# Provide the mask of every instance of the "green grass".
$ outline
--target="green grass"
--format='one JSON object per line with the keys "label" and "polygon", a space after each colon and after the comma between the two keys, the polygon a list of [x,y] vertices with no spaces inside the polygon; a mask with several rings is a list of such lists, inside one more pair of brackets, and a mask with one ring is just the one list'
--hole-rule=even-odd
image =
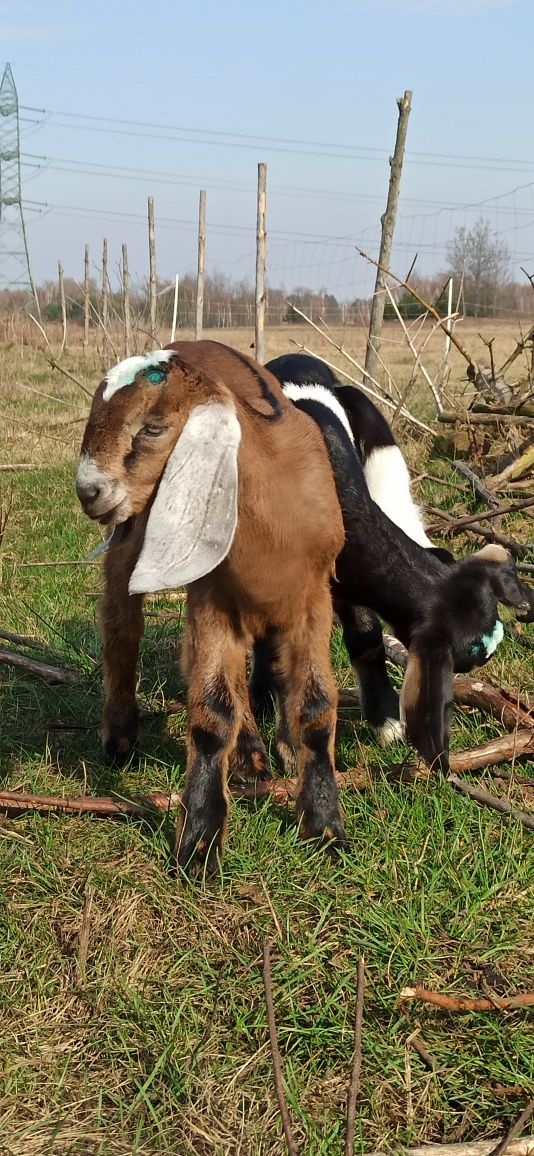
{"label": "green grass", "polygon": [[[342,711],[338,737],[338,766],[375,765],[371,789],[342,796],[350,849],[336,862],[300,840],[292,812],[267,803],[233,805],[224,862],[216,879],[192,886],[177,880],[172,864],[172,822],[165,816],[151,822],[36,815],[0,822],[0,1014],[0,1156],[153,1154],[277,1156],[285,1151],[274,1092],[261,969],[262,942],[271,936],[274,998],[289,1106],[297,1140],[311,1156],[337,1156],[343,1151],[346,1092],[351,1060],[357,960],[364,952],[366,963],[362,1085],[357,1110],[357,1151],[446,1138],[477,1139],[500,1135],[534,1092],[534,1045],[527,1011],[457,1015],[414,1004],[399,1006],[399,991],[414,981],[448,992],[478,994],[484,979],[498,995],[534,988],[533,847],[528,832],[457,795],[437,777],[406,786],[387,778],[387,765],[407,755],[403,746],[380,752],[355,712]],[[32,654],[79,671],[83,688],[54,687],[0,665],[2,783],[7,787],[68,794],[177,789],[183,781],[185,713],[157,717],[143,723],[139,759],[117,775],[102,763],[97,727],[55,730],[51,723],[98,723],[102,695],[95,607],[100,567],[22,568],[25,562],[83,559],[100,535],[82,516],[73,491],[75,429],[71,450],[37,472],[11,475],[12,508],[2,548],[1,628],[40,638],[46,649]],[[152,600],[140,665],[139,694],[143,710],[154,712],[185,693],[174,659],[180,627],[180,603]],[[531,652],[508,638],[484,676],[525,692],[533,689]],[[499,734],[499,724],[471,710],[455,711],[452,747],[460,749]],[[95,890],[85,980],[79,982],[78,941],[87,886]],[[467,501],[458,491],[425,482],[425,499],[450,509]],[[437,1067],[430,1074],[405,1044],[416,1026]],[[354,682],[337,632],[332,650],[340,686]],[[510,795],[523,807],[533,806],[533,791],[515,786]],[[452,476],[445,464],[433,462],[429,472]],[[508,787],[488,780],[494,792]]]}

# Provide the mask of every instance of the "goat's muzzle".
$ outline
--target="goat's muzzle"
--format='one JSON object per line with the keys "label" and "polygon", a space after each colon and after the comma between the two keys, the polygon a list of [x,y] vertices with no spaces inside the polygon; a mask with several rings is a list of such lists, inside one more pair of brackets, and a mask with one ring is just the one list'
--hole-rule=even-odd
{"label": "goat's muzzle", "polygon": [[85,513],[92,519],[97,520],[106,525],[120,523],[126,520],[131,512],[126,490],[123,484],[99,469],[97,463],[86,454],[81,454],[79,461],[76,482],[76,492]]}

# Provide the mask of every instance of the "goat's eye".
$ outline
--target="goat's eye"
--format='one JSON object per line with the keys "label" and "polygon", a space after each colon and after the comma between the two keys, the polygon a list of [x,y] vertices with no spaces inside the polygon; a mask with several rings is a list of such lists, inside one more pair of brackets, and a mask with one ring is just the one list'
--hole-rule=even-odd
{"label": "goat's eye", "polygon": [[156,424],[148,422],[139,431],[142,435],[146,435],[150,437],[156,437],[162,434],[166,431],[167,427],[163,425]]}

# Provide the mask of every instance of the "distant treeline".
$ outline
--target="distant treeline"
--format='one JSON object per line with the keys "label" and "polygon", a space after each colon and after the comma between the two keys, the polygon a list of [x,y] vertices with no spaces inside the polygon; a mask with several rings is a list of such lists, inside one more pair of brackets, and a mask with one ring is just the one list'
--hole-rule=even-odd
{"label": "distant treeline", "polygon": [[[290,302],[314,321],[324,320],[329,325],[368,325],[371,299],[359,299],[342,302],[326,290],[317,292],[302,285],[288,291],[284,287],[267,289],[266,325],[299,323],[302,319],[291,307]],[[203,323],[206,328],[248,327],[254,325],[255,311],[254,287],[247,281],[236,282],[222,274],[205,277]],[[459,302],[459,312],[465,316],[509,316],[532,313],[532,288],[511,282],[484,295],[484,301],[473,300],[467,284]],[[187,273],[179,282],[177,324],[179,328],[194,328],[196,312],[196,275]],[[36,287],[42,319],[49,322],[61,321],[62,313],[58,282],[49,280]],[[422,297],[433,304],[444,317],[447,313],[446,278],[414,279],[414,286]],[[64,285],[67,320],[70,324],[84,324],[84,288],[73,279],[65,278]],[[0,310],[5,313],[23,312],[32,307],[32,297],[27,291],[6,289],[0,292]],[[158,324],[168,328],[172,322],[175,283],[159,282],[158,287]],[[148,284],[142,284],[130,290],[130,306],[138,325],[148,327]],[[423,309],[407,291],[394,289],[393,293],[400,313],[406,320],[423,314]],[[102,316],[102,290],[92,278],[89,283],[90,325],[97,328]],[[107,293],[109,324],[122,322],[124,312],[121,289]],[[394,307],[387,301],[385,309],[385,319],[395,319]],[[457,296],[461,286],[454,284],[453,309],[458,305]]]}

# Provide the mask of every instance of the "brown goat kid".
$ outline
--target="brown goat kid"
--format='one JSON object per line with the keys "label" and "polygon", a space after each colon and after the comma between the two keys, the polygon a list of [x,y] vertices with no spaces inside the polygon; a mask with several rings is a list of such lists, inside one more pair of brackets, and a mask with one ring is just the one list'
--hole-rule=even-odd
{"label": "brown goat kid", "polygon": [[296,754],[299,779],[297,810],[304,835],[346,843],[334,774],[334,745],[337,697],[329,656],[332,615],[330,581],[345,535],[330,463],[319,428],[286,399],[277,380],[250,359],[218,343],[184,341],[115,366],[96,390],[83,441],[77,475],[77,492],[86,514],[113,529],[113,539],[104,561],[105,585],[99,613],[105,666],[104,750],[115,761],[125,761],[137,740],[138,716],[135,693],[139,641],[143,631],[142,594],[187,584],[189,601],[182,662],[188,682],[188,757],[178,855],[180,865],[193,872],[204,860],[213,869],[224,835],[228,805],[227,779],[229,762],[250,774],[269,775],[267,759],[250,710],[246,680],[246,655],[253,638],[270,634],[276,639],[280,672],[286,691],[285,709]]}

